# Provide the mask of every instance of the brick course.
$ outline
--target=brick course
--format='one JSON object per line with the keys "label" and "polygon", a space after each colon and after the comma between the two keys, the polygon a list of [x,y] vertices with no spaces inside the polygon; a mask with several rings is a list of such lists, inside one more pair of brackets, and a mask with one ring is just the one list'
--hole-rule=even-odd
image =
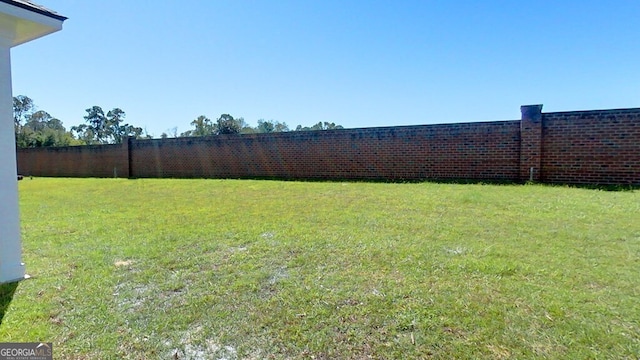
{"label": "brick course", "polygon": [[40,176],[78,176],[113,177],[115,168],[118,177],[235,178],[419,180],[424,179],[454,179],[527,181],[532,167],[534,180],[557,183],[616,184],[640,184],[640,109],[632,109],[547,113],[541,113],[541,105],[522,106],[522,120],[431,125],[389,127],[242,135],[143,140],[130,139],[122,145],[112,145],[35,149],[19,149],[18,154],[18,168],[20,174]]}

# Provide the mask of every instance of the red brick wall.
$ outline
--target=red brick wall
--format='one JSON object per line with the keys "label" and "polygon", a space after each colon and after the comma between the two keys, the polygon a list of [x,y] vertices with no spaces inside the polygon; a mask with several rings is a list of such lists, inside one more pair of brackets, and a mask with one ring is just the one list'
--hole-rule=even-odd
{"label": "red brick wall", "polygon": [[556,183],[613,184],[640,184],[640,109],[603,110],[573,112],[541,113],[541,105],[522,106],[522,121],[510,121],[316,131],[151,140],[131,140],[121,145],[34,149],[18,150],[18,169],[20,174],[42,176],[113,177],[115,169],[119,177],[275,178],[300,179],[378,179],[387,180],[440,179],[463,179],[527,181],[532,174],[534,180]]}
{"label": "red brick wall", "polygon": [[617,110],[604,110],[573,112],[544,113],[542,131],[542,169],[541,178],[542,182],[563,183],[631,184],[640,184],[640,109],[621,109]]}
{"label": "red brick wall", "polygon": [[131,168],[133,177],[228,177],[232,178],[259,177],[320,179],[422,179],[426,178],[457,179],[513,179],[518,177],[519,149],[519,121],[507,121],[421,126],[391,127],[324,131],[292,132],[272,134],[234,135],[200,138],[185,138],[161,140],[138,140],[131,143]]}
{"label": "red brick wall", "polygon": [[19,149],[17,153],[18,173],[23,175],[30,176],[75,177],[114,177],[117,173],[117,177],[129,177],[128,143],[117,145],[77,146],[72,147]]}

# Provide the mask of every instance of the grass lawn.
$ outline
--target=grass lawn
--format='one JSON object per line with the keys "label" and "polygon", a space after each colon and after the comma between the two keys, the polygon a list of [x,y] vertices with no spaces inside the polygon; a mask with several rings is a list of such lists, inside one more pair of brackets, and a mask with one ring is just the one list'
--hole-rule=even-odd
{"label": "grass lawn", "polygon": [[[640,349],[640,190],[615,192],[552,186],[290,182],[241,180],[186,180],[56,179],[37,178],[20,182],[24,259],[32,279],[19,283],[11,301],[0,301],[0,341],[52,341],[57,359],[299,359],[502,358],[637,359]],[[3,285],[4,293],[14,289]]]}

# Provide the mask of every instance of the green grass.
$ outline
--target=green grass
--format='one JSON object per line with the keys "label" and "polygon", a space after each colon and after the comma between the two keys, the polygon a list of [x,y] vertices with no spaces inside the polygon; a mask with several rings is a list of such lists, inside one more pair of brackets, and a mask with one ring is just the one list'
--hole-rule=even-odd
{"label": "green grass", "polygon": [[637,358],[640,348],[640,191],[615,192],[551,186],[289,182],[241,180],[169,180],[51,179],[37,178],[20,182],[24,259],[33,278],[19,284],[0,324],[0,341],[53,341],[56,359],[203,359],[257,359],[466,358],[470,359],[531,358]]}

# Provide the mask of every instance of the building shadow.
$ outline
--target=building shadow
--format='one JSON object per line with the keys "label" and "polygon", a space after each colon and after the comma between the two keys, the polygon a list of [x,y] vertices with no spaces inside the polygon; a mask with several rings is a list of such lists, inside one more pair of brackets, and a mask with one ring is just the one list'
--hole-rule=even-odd
{"label": "building shadow", "polygon": [[11,282],[13,283],[0,284],[0,325],[2,325],[4,316],[7,311],[12,300],[15,292],[18,286],[19,282]]}

